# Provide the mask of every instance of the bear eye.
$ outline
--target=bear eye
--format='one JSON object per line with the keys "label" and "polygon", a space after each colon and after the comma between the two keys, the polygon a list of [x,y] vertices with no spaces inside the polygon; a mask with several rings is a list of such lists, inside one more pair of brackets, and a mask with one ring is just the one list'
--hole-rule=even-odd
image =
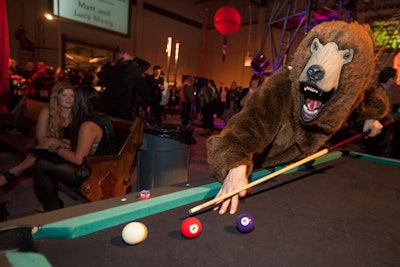
{"label": "bear eye", "polygon": [[342,51],[342,55],[344,62],[344,64],[351,62],[353,58],[354,54],[354,50],[353,49],[350,49]]}
{"label": "bear eye", "polygon": [[352,57],[352,53],[349,51],[348,51],[343,55],[343,59],[346,59],[347,60],[351,58]]}

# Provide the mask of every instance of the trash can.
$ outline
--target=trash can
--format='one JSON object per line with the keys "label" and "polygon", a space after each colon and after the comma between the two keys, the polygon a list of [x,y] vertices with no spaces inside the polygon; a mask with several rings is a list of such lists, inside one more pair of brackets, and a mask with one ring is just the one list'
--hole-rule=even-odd
{"label": "trash can", "polygon": [[183,128],[178,125],[171,125],[165,124],[154,128],[145,128],[143,143],[139,148],[137,154],[137,182],[139,191],[188,181],[189,169],[190,145],[196,142],[193,136],[193,128]]}

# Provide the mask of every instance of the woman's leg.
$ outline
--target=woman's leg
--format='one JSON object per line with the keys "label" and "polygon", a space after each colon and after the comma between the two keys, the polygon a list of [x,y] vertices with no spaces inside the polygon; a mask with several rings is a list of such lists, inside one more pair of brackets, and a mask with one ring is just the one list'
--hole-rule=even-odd
{"label": "woman's leg", "polygon": [[[33,167],[35,163],[36,159],[36,155],[29,153],[25,159],[17,165],[9,169],[5,174],[1,174],[0,177],[0,186],[2,186],[6,184],[10,180],[12,180],[23,174],[25,171]],[[48,140],[40,144],[39,144],[34,148],[46,149],[48,148],[50,144],[56,143],[60,143],[62,142],[56,139],[48,139]],[[8,172],[8,177],[11,177],[8,181],[5,176]]]}
{"label": "woman's leg", "polygon": [[[13,177],[9,180],[12,180],[23,173],[30,168],[34,166],[36,159],[36,157],[32,154],[28,154],[28,155],[22,162],[8,170],[6,173],[8,173]],[[6,180],[5,174],[1,174],[0,177],[0,186],[4,185],[8,182],[11,182],[8,180]]]}
{"label": "woman's leg", "polygon": [[45,211],[48,211],[57,209],[62,208],[59,201],[58,192],[58,182],[61,181],[68,185],[75,186],[79,186],[83,181],[75,176],[75,172],[76,168],[71,164],[54,164],[51,162],[44,159],[39,158],[36,162],[34,169],[35,177],[36,188],[40,202],[41,202]]}

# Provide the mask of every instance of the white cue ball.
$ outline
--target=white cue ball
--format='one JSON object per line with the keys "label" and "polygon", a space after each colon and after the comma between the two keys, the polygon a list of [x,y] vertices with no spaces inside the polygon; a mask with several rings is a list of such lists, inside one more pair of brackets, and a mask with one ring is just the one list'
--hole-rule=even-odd
{"label": "white cue ball", "polygon": [[129,223],[123,228],[122,233],[122,238],[125,243],[129,245],[134,245],[142,242],[147,238],[148,232],[146,225],[140,222],[132,222],[130,223]]}

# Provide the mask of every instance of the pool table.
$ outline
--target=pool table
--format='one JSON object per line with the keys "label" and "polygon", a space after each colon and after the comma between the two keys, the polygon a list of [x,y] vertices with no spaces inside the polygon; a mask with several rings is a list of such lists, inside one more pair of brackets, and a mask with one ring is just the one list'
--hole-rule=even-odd
{"label": "pool table", "polygon": [[[187,240],[180,234],[180,224],[187,217],[191,208],[213,198],[220,187],[219,183],[213,182],[195,186],[190,184],[177,185],[171,192],[156,196],[152,190],[150,199],[138,200],[138,193],[114,200],[100,210],[54,221],[51,212],[37,216],[48,216],[49,223],[42,222],[37,232],[32,235],[36,251],[31,252],[9,251],[1,254],[0,262],[19,267],[29,262],[31,266],[113,266],[308,266],[400,266],[400,161],[376,157],[348,151],[334,151],[253,188],[250,195],[242,200],[236,215],[219,215],[209,207],[193,215],[202,221],[203,230],[199,237]],[[122,228],[130,221],[139,221],[147,226],[149,232],[146,241],[133,246],[125,244],[121,237]],[[250,213],[255,219],[255,229],[248,234],[241,233],[235,228],[236,217],[243,213]],[[257,170],[251,175],[252,180],[259,179],[278,168],[270,170]],[[64,215],[72,212],[65,208]],[[71,210],[80,208],[72,206]]]}

